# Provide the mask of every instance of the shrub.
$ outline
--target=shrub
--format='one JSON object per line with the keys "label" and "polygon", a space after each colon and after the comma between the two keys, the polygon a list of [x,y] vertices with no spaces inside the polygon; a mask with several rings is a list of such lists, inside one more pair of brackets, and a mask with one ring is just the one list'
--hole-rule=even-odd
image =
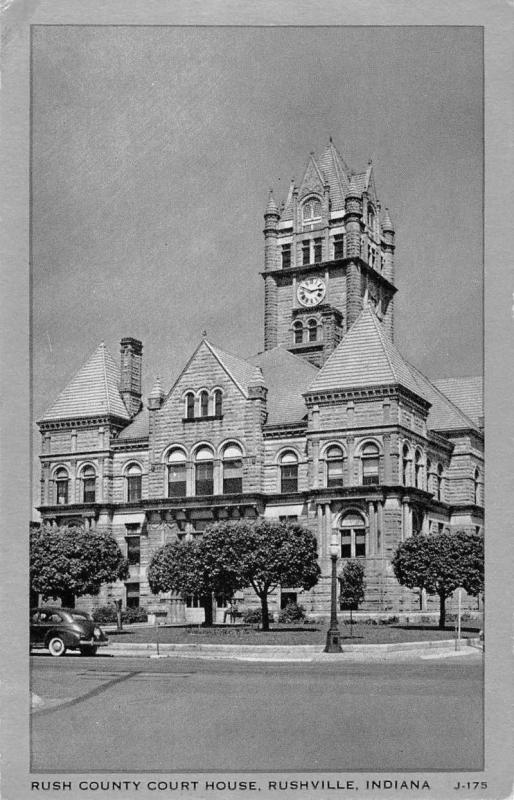
{"label": "shrub", "polygon": [[[102,624],[111,623],[116,623],[117,621],[116,609],[114,605],[109,605],[107,606],[101,606],[92,610],[92,616],[95,622]],[[122,610],[122,622],[130,623],[139,622],[146,622],[148,618],[146,609],[139,607],[134,608],[129,608]]]}
{"label": "shrub", "polygon": [[250,608],[242,611],[242,616],[243,622],[251,624],[260,624],[262,619],[261,609],[257,608]]}
{"label": "shrub", "polygon": [[290,602],[280,611],[277,622],[282,623],[305,622],[306,618],[305,608],[295,602]]}
{"label": "shrub", "polygon": [[92,616],[94,621],[100,623],[107,623],[116,622],[116,610],[114,606],[101,606],[96,608],[92,612]]}
{"label": "shrub", "polygon": [[134,608],[129,608],[125,609],[122,613],[122,621],[128,623],[128,624],[138,622],[146,622],[148,619],[148,615],[146,609],[141,607],[136,607]]}

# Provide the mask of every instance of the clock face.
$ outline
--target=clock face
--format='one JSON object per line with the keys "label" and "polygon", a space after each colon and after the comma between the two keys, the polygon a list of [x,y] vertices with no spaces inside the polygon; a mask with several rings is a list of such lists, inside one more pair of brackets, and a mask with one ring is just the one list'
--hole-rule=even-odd
{"label": "clock face", "polygon": [[326,292],[326,286],[324,280],[317,277],[302,280],[298,285],[297,294],[298,299],[301,305],[308,307],[317,305],[324,299]]}

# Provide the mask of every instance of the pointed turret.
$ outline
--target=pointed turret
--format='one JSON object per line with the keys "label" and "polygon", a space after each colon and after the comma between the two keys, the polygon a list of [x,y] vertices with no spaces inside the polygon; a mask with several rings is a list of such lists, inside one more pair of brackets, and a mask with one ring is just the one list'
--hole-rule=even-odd
{"label": "pointed turret", "polygon": [[162,401],[164,396],[164,392],[161,384],[159,376],[157,376],[154,384],[150,393],[148,397],[148,407],[150,410],[154,410],[158,409],[162,405]]}
{"label": "pointed turret", "polygon": [[274,216],[279,217],[280,215],[278,207],[275,201],[272,188],[271,190],[270,188],[267,206],[264,214],[265,218],[270,216]]}
{"label": "pointed turret", "polygon": [[389,210],[388,208],[385,208],[382,213],[381,218],[381,223],[383,232],[389,232],[394,233],[394,227],[391,221]]}

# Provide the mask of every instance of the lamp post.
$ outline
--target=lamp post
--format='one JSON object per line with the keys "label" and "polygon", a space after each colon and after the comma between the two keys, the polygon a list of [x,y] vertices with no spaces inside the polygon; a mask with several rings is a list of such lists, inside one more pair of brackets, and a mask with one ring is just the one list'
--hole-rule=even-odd
{"label": "lamp post", "polygon": [[337,612],[337,588],[336,565],[338,554],[338,550],[339,546],[337,532],[333,531],[330,544],[330,554],[332,566],[331,577],[331,607],[330,626],[327,633],[326,647],[323,652],[332,653],[341,653],[342,649],[340,643],[340,632],[338,627]]}

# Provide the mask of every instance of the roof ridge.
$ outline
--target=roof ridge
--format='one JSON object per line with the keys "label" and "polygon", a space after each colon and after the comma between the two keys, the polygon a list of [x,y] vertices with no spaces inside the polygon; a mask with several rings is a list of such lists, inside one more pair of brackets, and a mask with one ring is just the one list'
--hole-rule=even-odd
{"label": "roof ridge", "polygon": [[105,343],[102,341],[99,347],[101,351],[102,357],[103,377],[104,381],[105,391],[107,402],[107,412],[110,413],[111,408],[109,387],[108,383],[107,374],[105,352],[106,352]]}
{"label": "roof ridge", "polygon": [[[455,409],[459,416],[463,417],[470,425],[474,430],[478,430],[477,426],[469,416],[462,410],[443,392],[438,388],[436,384],[419,369],[409,362],[405,361],[412,375],[412,371],[413,370],[423,377],[439,396],[440,396]],[[412,376],[416,379],[416,374]]]}
{"label": "roof ridge", "polygon": [[220,353],[236,358],[243,361],[240,357],[230,353],[224,351],[212,344],[205,338],[203,341],[220,365],[233,381],[240,390],[245,397],[247,396],[247,392],[237,379],[232,373],[229,369],[220,356],[217,351],[219,350]]}
{"label": "roof ridge", "polygon": [[[388,346],[386,346],[385,333],[379,321],[370,304],[368,302],[368,307],[372,319],[379,336],[384,353],[394,378],[399,382],[400,378],[390,357]],[[392,341],[388,339],[387,342],[394,346]],[[398,352],[404,361],[405,363],[405,360],[399,351]]]}

